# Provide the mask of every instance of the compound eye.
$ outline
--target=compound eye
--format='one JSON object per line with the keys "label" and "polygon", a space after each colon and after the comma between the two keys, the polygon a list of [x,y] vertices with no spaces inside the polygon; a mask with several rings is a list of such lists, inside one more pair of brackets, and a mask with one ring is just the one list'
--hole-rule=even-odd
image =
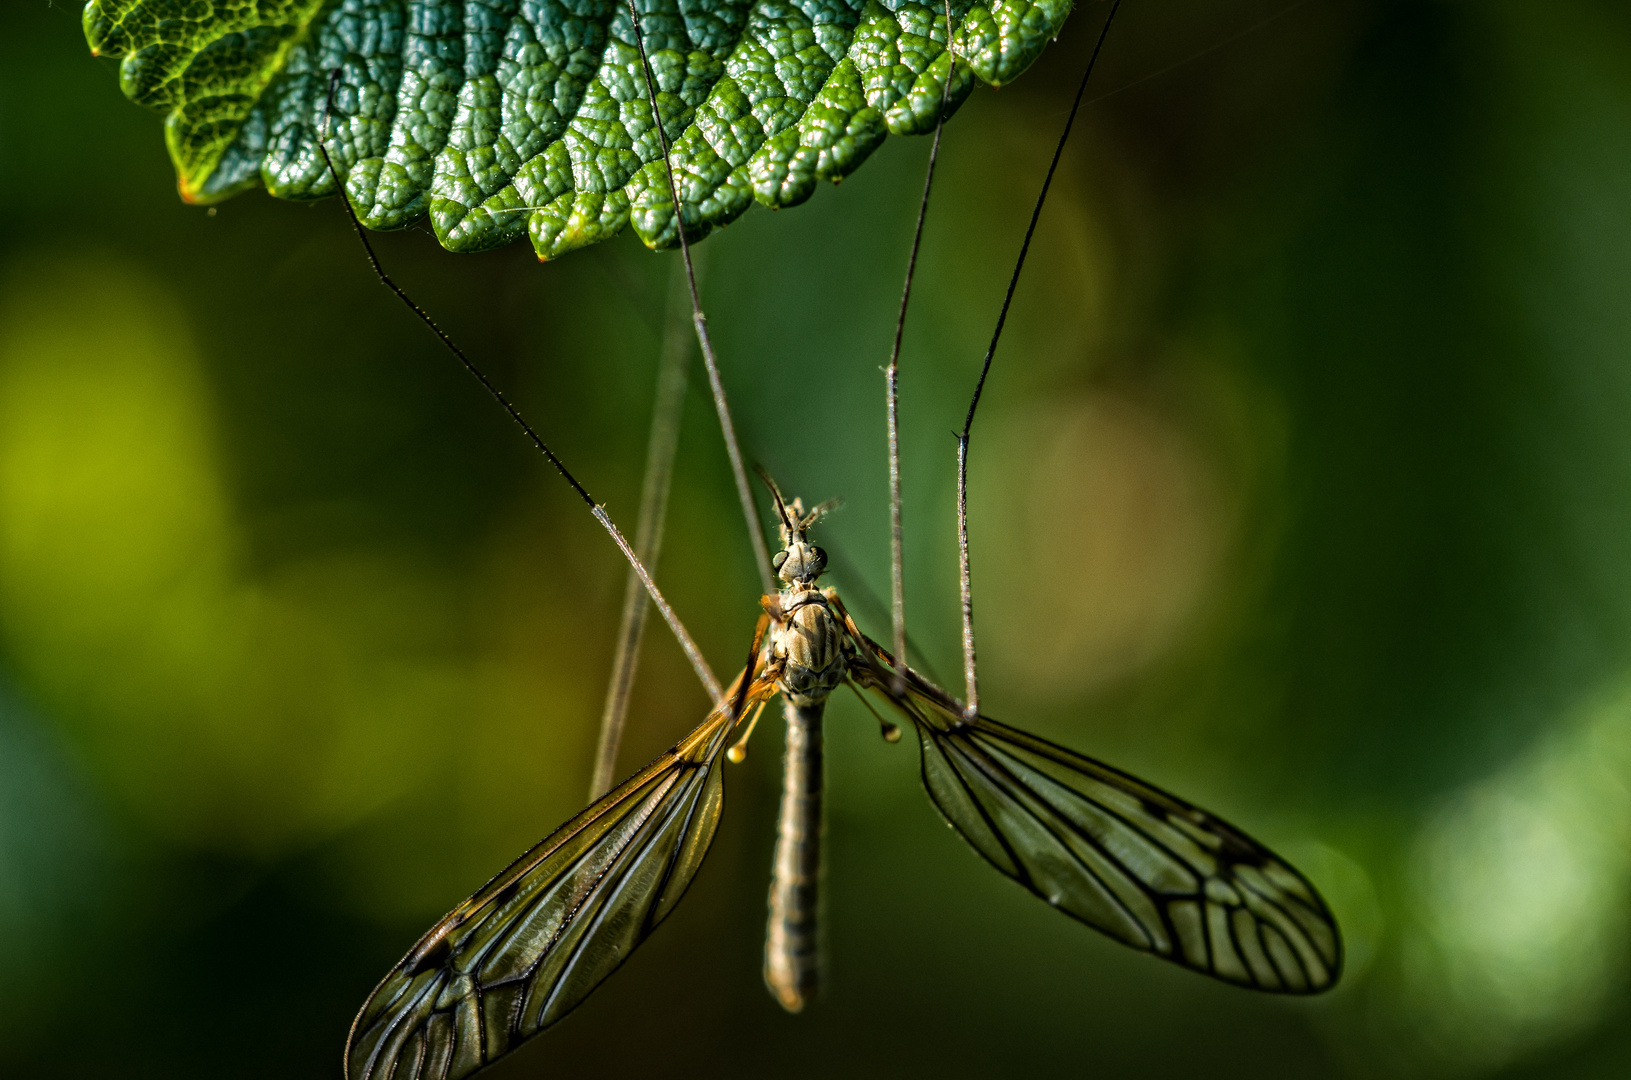
{"label": "compound eye", "polygon": [[776,553],[772,559],[773,570],[779,571],[787,560],[789,553],[785,550],[781,550]]}
{"label": "compound eye", "polygon": [[820,546],[811,545],[810,552],[807,562],[811,578],[819,577],[824,572],[827,562],[826,552]]}

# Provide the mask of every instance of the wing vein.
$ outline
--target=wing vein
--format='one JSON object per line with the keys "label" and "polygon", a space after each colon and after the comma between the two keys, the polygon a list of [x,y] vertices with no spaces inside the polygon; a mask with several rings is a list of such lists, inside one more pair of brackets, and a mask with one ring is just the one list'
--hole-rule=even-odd
{"label": "wing vein", "polygon": [[[1010,862],[1021,877],[1015,877],[1016,881],[1034,892],[1033,883],[1029,870],[965,778],[957,761],[951,754],[946,754],[937,737],[935,746],[940,747],[942,756],[951,767],[951,771],[967,795],[970,803],[978,813],[989,831],[1007,854]],[[931,739],[937,735],[936,731],[932,727],[928,729]]]}
{"label": "wing vein", "polygon": [[[1049,776],[1051,781],[1097,807],[1130,830],[1146,840],[1199,879],[1221,875],[1214,873],[1209,874],[1199,869],[1185,856],[1174,848],[1159,835],[1109,804]],[[1016,776],[1013,781],[1041,801],[1049,801],[1027,782]],[[1219,853],[1218,860],[1221,865],[1227,864],[1227,860]],[[981,731],[995,742],[1000,737]],[[1193,895],[1198,895],[1201,891],[1198,885]],[[1207,821],[1212,821],[1211,815],[1207,815]],[[1108,856],[1119,863],[1119,859]]]}
{"label": "wing vein", "polygon": [[[1309,949],[1324,960],[1324,952],[1303,927],[1300,920],[1289,910],[1279,897],[1269,895],[1244,879],[1235,879],[1235,883],[1259,898],[1264,904],[1278,910],[1289,925],[1308,945]],[[1287,941],[1311,985],[1316,983],[1297,949],[1285,932],[1276,928]],[[1317,916],[1319,912],[1311,912]]]}
{"label": "wing vein", "polygon": [[[1153,938],[1141,917],[1131,909],[1104,878],[1078,855],[1063,838],[1027,804],[1010,796],[1012,802],[1054,840],[1076,866],[1082,870],[1132,923],[1139,926],[1154,945]],[[1123,876],[1132,886],[1151,898],[1154,905],[1159,906],[1160,897],[1138,877],[1126,868],[1125,864],[1088,833],[1078,828],[1074,822],[1059,815],[1064,827],[1102,855],[1111,864],[1120,870]],[[994,758],[982,753],[982,757],[1038,802],[1048,805],[1048,801]],[[986,771],[980,762],[967,755],[982,772]],[[1100,805],[1097,801],[1083,795],[1096,805]],[[993,784],[1001,782],[992,777]]]}
{"label": "wing vein", "polygon": [[[644,858],[682,805],[697,774],[706,772],[706,766],[688,764],[683,767],[683,773],[632,832],[627,842],[620,846],[592,888],[587,891],[574,908],[572,916],[565,920],[552,939],[551,946],[540,958],[541,963],[566,931],[570,922],[604,886],[615,869],[620,882],[630,869]],[[596,930],[602,923],[608,909],[603,903],[593,915],[556,975],[546,997],[538,1006],[536,1013],[540,1025],[549,1008],[555,1001],[582,952],[594,938]],[[641,844],[638,854],[630,855],[637,841]],[[665,816],[653,827],[653,819],[666,812]]]}

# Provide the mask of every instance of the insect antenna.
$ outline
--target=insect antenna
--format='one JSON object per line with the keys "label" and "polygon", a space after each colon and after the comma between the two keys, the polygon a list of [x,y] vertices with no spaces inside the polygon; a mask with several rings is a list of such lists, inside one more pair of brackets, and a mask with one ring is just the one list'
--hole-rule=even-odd
{"label": "insect antenna", "polygon": [[978,714],[978,688],[967,518],[967,465],[972,425],[1040,215],[1091,77],[1121,2],[1114,0],[1087,63],[1035,203],[970,403],[963,427],[957,438],[957,517],[965,686],[964,716],[970,720]]}
{"label": "insect antenna", "polygon": [[[798,519],[789,506],[776,482],[763,466],[754,465],[755,471],[772,495],[781,526],[784,541],[791,539],[791,535],[798,530]],[[776,591],[773,587],[766,592]]]}
{"label": "insect antenna", "polygon": [[807,530],[832,513],[842,508],[844,502],[841,496],[827,500],[810,510],[800,521],[800,530]]}
{"label": "insect antenna", "polygon": [[590,509],[591,514],[599,522],[628,561],[676,637],[699,678],[716,704],[723,700],[723,689],[702,653],[640,559],[604,509],[556,455],[520,411],[416,301],[386,273],[353,207],[343,180],[325,144],[341,72],[338,68],[331,71],[317,147],[340,195],[345,212],[376,276],[437,338],[494,399]]}

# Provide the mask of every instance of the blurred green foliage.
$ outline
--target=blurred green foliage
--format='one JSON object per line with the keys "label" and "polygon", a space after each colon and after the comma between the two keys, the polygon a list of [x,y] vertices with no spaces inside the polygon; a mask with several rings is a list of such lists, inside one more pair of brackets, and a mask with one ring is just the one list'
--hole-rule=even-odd
{"label": "blurred green foliage", "polygon": [[[1295,860],[1333,901],[1352,948],[1346,984],[1313,1003],[1253,997],[1134,955],[1058,917],[993,874],[941,827],[917,786],[913,749],[881,745],[870,717],[841,700],[831,720],[830,996],[807,1016],[783,1016],[757,980],[777,762],[772,729],[727,779],[728,809],[710,862],[670,923],[575,1015],[493,1075],[1032,1075],[1046,1069],[1131,1075],[1611,1077],[1631,1064],[1631,330],[1631,17],[1622,4],[1356,0],[1333,4],[1132,0],[1112,36],[1092,104],[1064,161],[975,433],[972,505],[985,698],[993,714],[1127,767],[1240,822]],[[251,194],[210,213],[178,202],[157,121],[121,98],[114,67],[87,59],[74,11],[25,0],[0,21],[0,401],[0,934],[0,1072],[33,1076],[334,1076],[352,1010],[424,927],[582,801],[624,574],[602,533],[490,402],[374,281],[335,202],[291,206]],[[705,297],[747,449],[794,492],[849,501],[823,530],[838,587],[876,633],[886,579],[881,377],[927,143],[896,139],[863,172],[791,215],[754,211],[706,243]],[[1099,7],[1085,7],[1023,82],[972,96],[947,135],[903,367],[909,612],[928,666],[957,672],[951,439]],[[631,525],[672,258],[625,239],[540,267],[524,247],[453,257],[419,226],[379,241],[387,266],[515,397],[618,520]],[[717,667],[741,655],[756,590],[711,412],[694,379],[661,578]],[[652,631],[624,760],[631,769],[689,727],[706,704],[671,640]]]}

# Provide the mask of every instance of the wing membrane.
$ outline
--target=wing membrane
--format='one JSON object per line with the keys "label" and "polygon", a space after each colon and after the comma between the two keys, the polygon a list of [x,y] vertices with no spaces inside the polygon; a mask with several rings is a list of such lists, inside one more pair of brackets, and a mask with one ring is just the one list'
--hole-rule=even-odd
{"label": "wing membrane", "polygon": [[[619,966],[673,908],[696,873],[712,841],[722,807],[722,783],[717,761],[732,726],[728,710],[717,710],[678,745],[533,847],[437,924],[378,985],[355,1019],[345,1054],[348,1080],[457,1080],[481,1068],[564,1016]],[[772,694],[774,685],[761,679],[745,695],[749,704]]]}
{"label": "wing membrane", "polygon": [[1286,862],[1227,822],[1117,769],[983,716],[965,722],[957,702],[912,672],[900,698],[883,666],[894,662],[883,649],[860,634],[870,662],[851,666],[853,679],[889,700],[912,719],[920,734],[923,783],[940,814],[993,866],[1051,905],[1124,943],[1231,983],[1270,992],[1310,995],[1334,986],[1342,967],[1341,939],[1335,920],[1314,887]]}

